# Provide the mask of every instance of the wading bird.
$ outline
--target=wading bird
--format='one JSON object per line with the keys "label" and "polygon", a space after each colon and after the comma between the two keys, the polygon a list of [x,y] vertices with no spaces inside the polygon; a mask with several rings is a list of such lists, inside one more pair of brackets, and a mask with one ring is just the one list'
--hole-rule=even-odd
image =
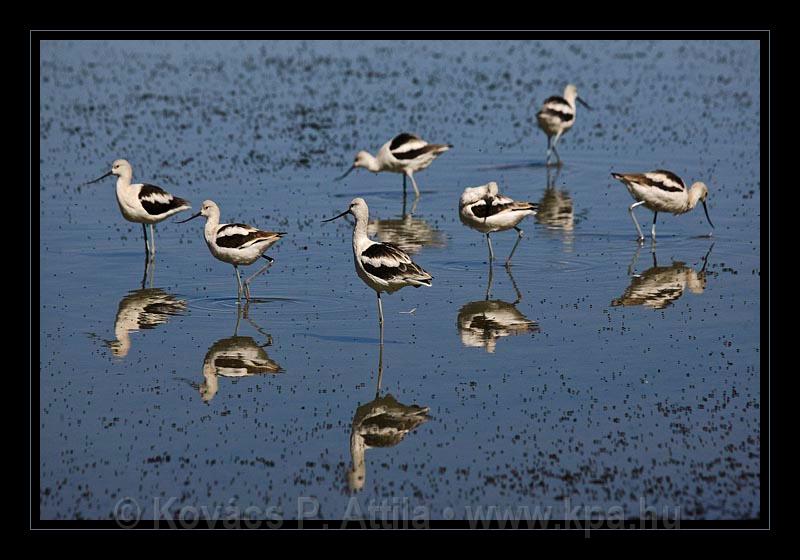
{"label": "wading bird", "polygon": [[[182,198],[175,197],[159,187],[149,184],[132,184],[132,168],[130,163],[122,158],[113,162],[111,170],[97,179],[83,184],[87,185],[96,183],[112,175],[117,176],[116,191],[117,199],[121,213],[126,220],[142,224],[147,255],[151,257],[155,256],[155,224],[160,222],[177,213],[191,208],[190,203]],[[151,245],[148,245],[147,227],[149,223],[151,232]]]}
{"label": "wading bird", "polygon": [[547,155],[545,164],[549,165],[552,153],[557,157],[557,165],[561,166],[561,159],[556,148],[559,141],[563,134],[573,126],[576,118],[576,100],[590,110],[592,109],[583,99],[578,96],[576,85],[568,84],[565,89],[563,97],[553,96],[546,99],[536,116],[539,127],[544,131],[548,139]]}
{"label": "wading bird", "polygon": [[403,174],[403,188],[405,194],[406,186],[406,178],[410,179],[417,198],[420,193],[413,174],[428,167],[438,156],[451,148],[452,144],[430,144],[414,134],[402,133],[383,145],[375,157],[365,151],[358,152],[351,168],[336,180],[341,180],[357,168],[364,168],[376,173],[385,171]]}
{"label": "wading bird", "polygon": [[639,241],[643,242],[644,236],[634,213],[635,208],[642,205],[654,212],[651,234],[654,242],[656,237],[655,229],[658,212],[666,212],[675,215],[686,213],[694,208],[698,202],[702,203],[708,223],[714,228],[709,216],[706,201],[708,194],[708,187],[703,182],[696,182],[687,190],[683,180],[675,174],[661,169],[641,174],[627,173],[611,173],[612,177],[622,182],[636,202],[630,205],[629,212],[637,230]]}
{"label": "wading bird", "polygon": [[383,339],[383,316],[381,298],[381,292],[392,293],[406,286],[431,286],[432,276],[412,261],[408,254],[393,244],[373,241],[367,235],[369,212],[366,202],[361,198],[354,198],[345,212],[322,222],[329,222],[349,214],[353,215],[355,219],[352,241],[354,259],[357,274],[366,284],[376,292],[378,305],[381,340]]}
{"label": "wading bird", "polygon": [[[216,203],[210,200],[205,200],[199,213],[177,223],[184,223],[201,216],[206,217],[206,224],[204,230],[204,237],[212,255],[220,261],[233,265],[235,270],[238,283],[237,299],[244,293],[248,302],[250,299],[249,283],[256,277],[268,269],[275,260],[263,253],[287,233],[263,231],[248,225],[238,223],[220,224],[220,210]],[[260,258],[264,258],[268,261],[267,265],[242,282],[238,267],[240,265],[251,265]]]}
{"label": "wading bird", "polygon": [[530,202],[517,202],[499,193],[496,181],[484,185],[465,189],[461,196],[459,206],[459,217],[465,225],[486,235],[489,252],[489,259],[490,263],[495,259],[489,233],[514,229],[518,234],[517,240],[506,261],[507,266],[511,261],[514,253],[524,233],[517,225],[527,216],[536,214],[538,204]]}

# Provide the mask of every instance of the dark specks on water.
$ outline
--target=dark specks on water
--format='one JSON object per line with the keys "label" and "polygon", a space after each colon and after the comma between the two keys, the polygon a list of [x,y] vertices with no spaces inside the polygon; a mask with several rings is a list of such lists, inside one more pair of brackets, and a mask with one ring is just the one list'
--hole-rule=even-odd
{"label": "dark specks on water", "polygon": [[[467,507],[552,507],[552,517],[562,516],[565,502],[638,516],[642,504],[693,518],[751,518],[759,516],[760,243],[759,50],[757,42],[205,42],[64,42],[41,43],[40,503],[42,518],[110,518],[119,499],[132,496],[152,518],[154,497],[173,498],[171,512],[187,506],[278,507],[287,518],[296,517],[298,497],[313,497],[326,517],[339,518],[354,495],[364,511],[373,500],[404,498],[440,519],[447,507],[463,518]],[[144,286],[141,227],[121,219],[111,179],[79,190],[76,186],[104,172],[115,158],[130,159],[136,177],[192,201],[195,210],[208,197],[220,202],[224,219],[290,233],[269,251],[276,264],[251,286],[256,301],[237,325],[234,272],[209,255],[198,223],[157,225],[157,260]],[[353,273],[349,223],[319,224],[357,195],[370,205],[372,237],[402,245],[434,277],[433,288],[405,289],[384,299],[386,330],[381,394],[375,392],[379,350],[375,297]],[[659,217],[659,244],[637,249],[626,189],[610,177],[610,171],[634,172],[667,167],[688,182],[705,181],[716,235],[708,240],[703,212]],[[456,206],[462,189],[495,180],[511,198],[539,202],[539,215],[520,224],[525,231],[510,274],[496,266],[490,290],[485,239],[459,223]],[[456,146],[416,177],[423,194],[416,207],[402,200],[402,176],[357,171],[338,184],[332,181],[361,149],[373,151],[404,129]],[[535,107],[573,82],[596,110],[578,109],[576,124],[558,146],[565,165],[555,178],[542,166],[547,140],[534,124]],[[380,406],[398,427],[392,435],[370,437],[369,409]],[[517,237],[512,231],[493,238],[497,259],[503,259]],[[350,441],[355,429],[372,448],[354,459]]]}

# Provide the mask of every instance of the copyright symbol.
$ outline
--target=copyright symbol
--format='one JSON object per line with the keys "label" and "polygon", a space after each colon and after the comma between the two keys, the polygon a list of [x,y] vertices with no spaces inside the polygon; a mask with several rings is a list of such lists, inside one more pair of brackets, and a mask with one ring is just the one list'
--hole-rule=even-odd
{"label": "copyright symbol", "polygon": [[118,525],[122,528],[132,528],[137,525],[141,517],[141,509],[137,501],[130,497],[126,497],[118,501],[114,509],[114,517]]}

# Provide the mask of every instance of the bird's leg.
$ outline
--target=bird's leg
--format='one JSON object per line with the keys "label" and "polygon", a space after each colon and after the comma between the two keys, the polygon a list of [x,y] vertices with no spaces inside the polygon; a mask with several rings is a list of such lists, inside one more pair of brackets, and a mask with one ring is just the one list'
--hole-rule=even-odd
{"label": "bird's leg", "polygon": [[403,192],[404,202],[405,204],[405,200],[407,188],[407,176],[404,172],[403,177]]}
{"label": "bird's leg", "polygon": [[411,179],[412,185],[414,189],[416,198],[419,198],[420,194],[417,184],[413,175],[413,172],[410,172],[406,175]]}
{"label": "bird's leg", "polygon": [[152,244],[151,254],[154,258],[155,256],[156,251],[155,244],[155,228],[154,224],[150,224],[151,232],[151,246]]}
{"label": "bird's leg", "polygon": [[652,225],[651,234],[653,242],[654,243],[655,243],[656,237],[656,223],[658,211],[654,211],[653,221]]}
{"label": "bird's leg", "polygon": [[239,301],[244,290],[243,289],[242,282],[239,270],[237,265],[234,265],[235,273],[236,273],[238,289],[237,294],[237,301]]}
{"label": "bird's leg", "polygon": [[494,258],[493,250],[490,238],[490,234],[486,232],[486,237],[489,250],[489,261],[490,265],[493,262]]}
{"label": "bird's leg", "polygon": [[560,157],[560,156],[557,151],[557,145],[559,141],[562,134],[560,131],[556,136],[553,142],[552,146],[552,150],[556,157],[556,164],[559,168],[562,164]]}
{"label": "bird's leg", "polygon": [[383,328],[384,324],[382,307],[382,303],[380,295],[380,292],[376,292],[377,296],[378,309],[379,313],[380,341],[382,345],[383,342]]}
{"label": "bird's leg", "polygon": [[505,263],[506,267],[509,267],[514,253],[524,234],[524,231],[519,228],[515,226],[514,228],[518,233],[518,238],[515,243],[510,254],[509,255]]}
{"label": "bird's leg", "polygon": [[629,208],[629,212],[637,230],[638,234],[638,239],[640,243],[644,241],[644,236],[636,218],[633,211],[637,207],[645,203],[644,201],[640,201],[632,204]]}
{"label": "bird's leg", "polygon": [[147,229],[147,225],[144,223],[142,223],[144,238],[146,253],[146,257],[149,261],[150,253],[150,248],[148,238]]}
{"label": "bird's leg", "polygon": [[552,142],[552,136],[548,135],[547,138],[547,146],[546,157],[545,166],[549,166],[550,158],[551,160]]}
{"label": "bird's leg", "polygon": [[250,294],[249,286],[252,280],[269,269],[272,265],[274,263],[274,259],[265,255],[261,255],[269,261],[266,265],[259,270],[244,281],[244,285],[246,292],[248,301],[249,299],[249,292]]}

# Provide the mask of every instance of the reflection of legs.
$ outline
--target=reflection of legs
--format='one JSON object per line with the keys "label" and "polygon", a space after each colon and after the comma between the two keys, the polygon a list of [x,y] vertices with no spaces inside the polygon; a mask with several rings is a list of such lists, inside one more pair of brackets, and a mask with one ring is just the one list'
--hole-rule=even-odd
{"label": "reflection of legs", "polygon": [[485,298],[487,302],[490,298],[490,293],[492,285],[493,279],[493,267],[491,263],[489,263],[489,268],[488,281]]}
{"label": "reflection of legs", "polygon": [[379,357],[378,372],[376,394],[376,399],[379,398],[382,379],[383,365],[383,340],[381,336],[381,340],[379,352]]}
{"label": "reflection of legs", "polygon": [[275,260],[265,255],[261,255],[269,261],[266,265],[259,270],[244,281],[244,286],[246,297],[249,301],[250,297],[250,291],[249,286],[251,281],[271,267]]}
{"label": "reflection of legs", "polygon": [[490,264],[493,262],[494,258],[493,250],[490,238],[490,234],[488,233],[487,232],[486,237],[489,250],[489,260]]}
{"label": "reflection of legs", "polygon": [[522,295],[517,285],[511,272],[510,266],[506,268],[506,269],[512,284],[517,296],[517,298],[514,302],[513,305],[515,305],[521,301],[522,297]]}
{"label": "reflection of legs", "polygon": [[518,238],[515,243],[510,254],[509,255],[505,263],[507,267],[510,266],[511,260],[515,251],[523,236],[524,232],[519,228],[515,226],[514,228],[518,233]]}
{"label": "reflection of legs", "polygon": [[154,258],[156,252],[155,243],[155,231],[154,224],[150,224],[151,232],[151,254]]}
{"label": "reflection of legs", "polygon": [[628,267],[628,276],[632,276],[634,274],[633,270],[635,265],[638,260],[639,254],[642,246],[640,243],[637,247],[631,262]]}
{"label": "reflection of legs", "polygon": [[636,218],[634,214],[634,209],[640,205],[644,204],[644,201],[640,201],[632,204],[629,208],[629,212],[637,230],[638,236],[639,241],[642,242],[644,240],[644,236]]}
{"label": "reflection of legs", "polygon": [[403,192],[404,200],[405,202],[405,198],[407,189],[407,176],[404,172],[403,177]]}

